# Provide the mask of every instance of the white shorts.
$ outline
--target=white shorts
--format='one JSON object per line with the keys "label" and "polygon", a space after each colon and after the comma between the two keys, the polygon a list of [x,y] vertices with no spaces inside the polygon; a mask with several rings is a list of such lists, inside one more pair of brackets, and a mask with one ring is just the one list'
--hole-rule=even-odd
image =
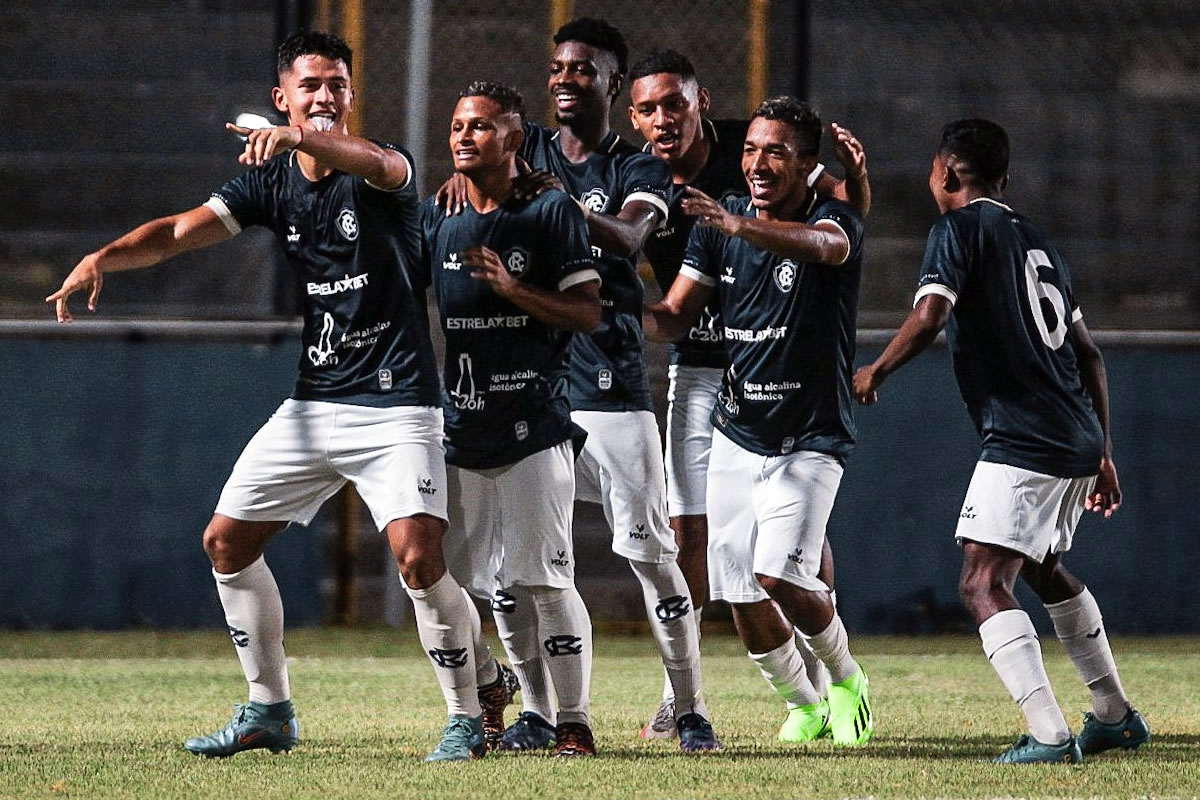
{"label": "white shorts", "polygon": [[448,465],[450,527],[443,538],[443,550],[448,569],[459,583],[479,598],[490,599],[496,590],[516,585],[568,588],[574,585],[574,565],[571,522],[575,487],[573,446],[569,441],[531,455],[511,465],[489,469],[469,469]]}
{"label": "white shorts", "polygon": [[818,577],[827,525],[844,469],[834,456],[805,450],[781,456],[764,456],[744,450],[718,431],[714,431],[708,483],[708,518],[709,524],[708,569],[711,597],[733,603],[753,603],[769,598],[755,574],[782,579],[809,591],[828,591],[829,587]]}
{"label": "white shorts", "polygon": [[443,439],[443,420],[441,408],[407,406],[379,408],[328,402],[287,399],[246,445],[222,491],[215,512],[238,520],[296,522],[307,525],[323,503],[350,480],[371,512],[376,527],[381,531],[390,521],[425,514],[446,520],[446,480]]}
{"label": "white shorts", "polygon": [[588,435],[584,448],[576,462],[576,496],[579,500],[601,504],[613,534],[612,551],[628,559],[648,563],[664,563],[676,559],[677,546],[668,522],[665,497],[666,490],[662,449],[655,417],[651,411],[606,412],[590,411],[572,411],[572,420],[586,430]]}
{"label": "white shorts", "polygon": [[963,503],[956,532],[956,539],[1000,546],[1017,552],[1039,563],[1049,554],[1065,552],[1070,549],[1075,529],[1084,509],[1084,500],[1095,484],[1096,476],[1061,478],[1003,464],[980,461],[976,466]]}
{"label": "white shorts", "polygon": [[666,428],[666,473],[668,513],[672,517],[690,515],[702,515],[706,513],[707,472],[713,429],[711,414],[722,382],[723,370],[715,368],[673,365],[668,366],[668,410]]}

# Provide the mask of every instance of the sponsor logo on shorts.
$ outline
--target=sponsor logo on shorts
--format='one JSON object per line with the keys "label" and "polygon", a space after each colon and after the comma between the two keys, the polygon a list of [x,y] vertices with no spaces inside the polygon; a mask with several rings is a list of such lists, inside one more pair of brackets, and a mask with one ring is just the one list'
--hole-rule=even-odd
{"label": "sponsor logo on shorts", "polygon": [[491,600],[491,608],[493,612],[502,613],[513,613],[516,609],[516,600],[512,595],[507,593],[502,590],[497,590]]}
{"label": "sponsor logo on shorts", "polygon": [[427,651],[436,666],[449,669],[461,668],[467,665],[468,661],[468,652],[466,648],[446,649],[436,648]]}
{"label": "sponsor logo on shorts", "polygon": [[788,436],[783,439],[781,443],[781,453],[786,454],[790,453],[793,449],[795,445],[795,441],[794,437]]}
{"label": "sponsor logo on shorts", "polygon": [[384,391],[390,390],[393,385],[393,381],[392,374],[390,369],[382,369],[378,371],[378,381],[380,389]]}
{"label": "sponsor logo on shorts", "polygon": [[639,540],[646,540],[650,538],[650,533],[646,532],[645,528],[645,524],[637,524],[635,528],[629,531],[629,538]]}
{"label": "sponsor logo on shorts", "polygon": [[555,557],[551,558],[550,563],[555,566],[560,566],[567,567],[570,563],[565,550],[557,550]]}
{"label": "sponsor logo on shorts", "polygon": [[974,519],[977,515],[974,506],[964,506],[960,513],[960,518],[965,519]]}
{"label": "sponsor logo on shorts", "polygon": [[612,389],[612,374],[611,370],[606,369],[602,369],[598,372],[597,379],[598,389],[606,391]]}
{"label": "sponsor logo on shorts", "polygon": [[523,441],[529,436],[529,427],[527,422],[522,420],[514,424],[514,431],[517,441]]}
{"label": "sponsor logo on shorts", "polygon": [[354,211],[348,207],[344,207],[338,214],[337,223],[338,228],[346,239],[352,241],[357,240],[359,233],[359,226]]}
{"label": "sponsor logo on shorts", "polygon": [[798,565],[803,562],[802,548],[797,547],[786,556],[789,561]]}
{"label": "sponsor logo on shorts", "polygon": [[231,626],[227,626],[229,634],[235,646],[244,648],[248,646],[250,640],[249,635],[246,631]]}
{"label": "sponsor logo on shorts", "polygon": [[432,478],[421,477],[418,482],[418,489],[419,493],[432,496],[436,494],[437,488],[432,486]]}
{"label": "sponsor logo on shorts", "polygon": [[551,636],[544,640],[543,645],[548,655],[551,657],[571,655],[579,655],[582,651],[582,638],[578,636],[563,634]]}
{"label": "sponsor logo on shorts", "polygon": [[660,622],[667,623],[683,617],[691,611],[689,600],[682,594],[664,598],[658,603],[655,609],[656,616]]}

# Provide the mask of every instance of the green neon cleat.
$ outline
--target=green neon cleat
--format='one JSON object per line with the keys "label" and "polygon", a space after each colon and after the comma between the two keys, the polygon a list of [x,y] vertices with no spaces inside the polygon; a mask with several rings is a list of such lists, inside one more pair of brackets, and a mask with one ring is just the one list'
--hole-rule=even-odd
{"label": "green neon cleat", "polygon": [[838,746],[861,746],[866,744],[872,736],[875,725],[869,697],[869,680],[861,665],[856,672],[841,681],[831,683],[829,688],[828,703],[830,714],[830,725],[834,742]]}
{"label": "green neon cleat", "polygon": [[830,709],[826,699],[814,704],[791,708],[778,733],[778,739],[783,742],[800,743],[812,741],[831,734]]}

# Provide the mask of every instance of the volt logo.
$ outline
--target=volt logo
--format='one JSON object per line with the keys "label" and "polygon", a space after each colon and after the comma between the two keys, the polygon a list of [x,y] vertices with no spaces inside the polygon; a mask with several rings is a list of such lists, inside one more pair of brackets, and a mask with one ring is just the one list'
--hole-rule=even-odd
{"label": "volt logo", "polygon": [[645,531],[645,524],[637,524],[633,530],[629,531],[629,537],[633,539],[642,540],[646,540],[650,538],[650,534]]}

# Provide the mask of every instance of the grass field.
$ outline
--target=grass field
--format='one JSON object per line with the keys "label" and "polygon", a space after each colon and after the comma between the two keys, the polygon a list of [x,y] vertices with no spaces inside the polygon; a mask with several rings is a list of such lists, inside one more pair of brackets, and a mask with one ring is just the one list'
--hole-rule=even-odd
{"label": "grass field", "polygon": [[[319,629],[289,632],[292,683],[302,728],[302,742],[288,758],[254,750],[226,760],[200,760],[181,749],[182,739],[223,726],[233,703],[244,699],[244,682],[227,639],[218,633],[0,633],[0,798],[436,798],[506,800],[530,798],[746,798],[859,797],[1195,797],[1200,791],[1200,641],[1193,638],[1117,639],[1114,644],[1127,688],[1153,728],[1153,741],[1135,754],[1108,753],[1079,766],[997,767],[987,762],[1021,732],[1021,719],[972,638],[893,639],[853,637],[852,646],[871,676],[878,732],[862,750],[840,750],[827,743],[787,747],[774,739],[782,710],[732,636],[706,632],[703,643],[707,700],[726,749],[716,754],[683,757],[672,742],[640,742],[635,730],[656,705],[662,675],[649,636],[608,635],[597,637],[592,716],[600,753],[596,759],[559,761],[540,755],[502,755],[470,763],[426,765],[419,760],[435,743],[445,713],[429,666],[411,631]],[[1069,720],[1076,726],[1088,700],[1056,641],[1045,642],[1048,669]]]}

